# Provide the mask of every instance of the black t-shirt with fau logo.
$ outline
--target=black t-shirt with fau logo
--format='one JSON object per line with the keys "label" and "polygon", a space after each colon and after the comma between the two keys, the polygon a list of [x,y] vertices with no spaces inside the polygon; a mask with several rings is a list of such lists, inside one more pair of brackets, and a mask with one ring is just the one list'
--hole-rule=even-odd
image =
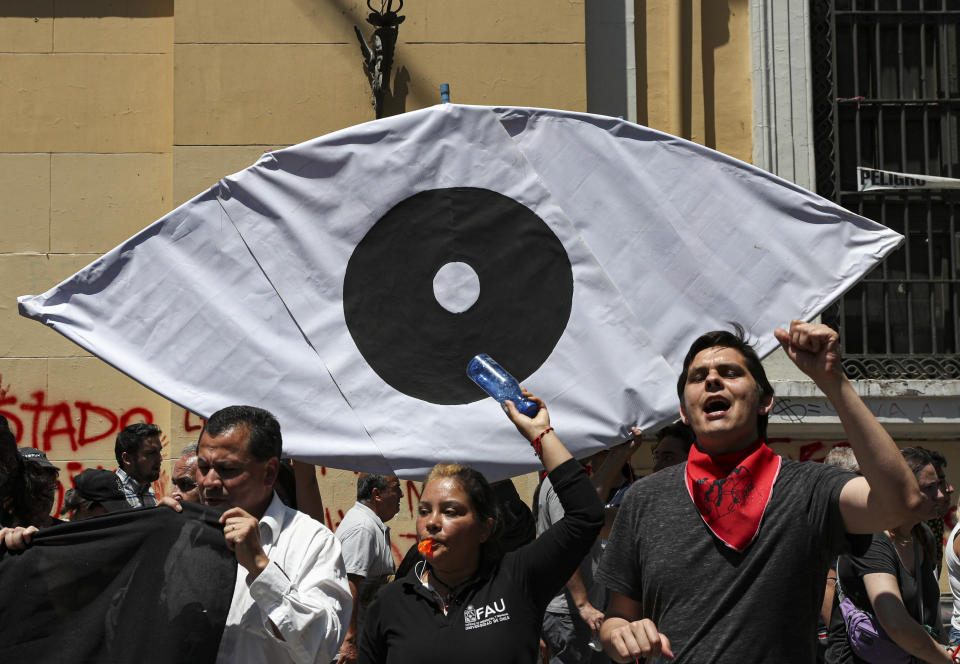
{"label": "black t-shirt with fau logo", "polygon": [[603,524],[603,509],[596,492],[578,462],[570,459],[549,474],[565,510],[565,517],[538,539],[504,556],[499,562],[483,567],[474,578],[456,593],[445,616],[432,593],[423,587],[414,569],[405,577],[385,586],[368,610],[359,648],[360,664],[386,663],[395,664],[533,664],[538,661],[539,634],[546,605],[570,577],[597,537]]}

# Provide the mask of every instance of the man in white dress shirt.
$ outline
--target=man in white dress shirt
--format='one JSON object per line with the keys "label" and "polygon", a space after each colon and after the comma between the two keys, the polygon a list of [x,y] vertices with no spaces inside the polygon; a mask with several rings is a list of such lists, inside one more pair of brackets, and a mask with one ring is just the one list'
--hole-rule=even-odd
{"label": "man in white dress shirt", "polygon": [[212,415],[206,424],[198,445],[198,484],[203,504],[228,508],[221,517],[227,547],[235,553],[239,567],[233,597],[219,649],[217,662],[256,662],[329,662],[337,653],[350,617],[352,599],[337,539],[327,528],[304,514],[284,506],[273,491],[282,447],[279,423],[268,411],[248,406],[230,406]]}
{"label": "man in white dress shirt", "polygon": [[398,477],[367,473],[359,475],[357,483],[357,502],[346,514],[337,529],[336,536],[341,543],[343,557],[353,598],[353,615],[340,650],[338,664],[353,664],[357,659],[357,638],[362,629],[364,613],[378,591],[396,571],[390,541],[390,529],[384,524],[398,513],[402,496]]}

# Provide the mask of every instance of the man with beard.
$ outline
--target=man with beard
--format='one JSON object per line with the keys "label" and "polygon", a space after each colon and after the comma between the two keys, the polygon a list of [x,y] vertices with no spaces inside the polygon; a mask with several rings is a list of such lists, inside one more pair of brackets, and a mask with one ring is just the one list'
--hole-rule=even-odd
{"label": "man with beard", "polygon": [[159,478],[162,459],[161,430],[156,424],[136,423],[126,427],[118,434],[115,445],[115,454],[118,465],[116,472],[127,500],[131,507],[151,507],[157,505],[157,500],[151,484]]}

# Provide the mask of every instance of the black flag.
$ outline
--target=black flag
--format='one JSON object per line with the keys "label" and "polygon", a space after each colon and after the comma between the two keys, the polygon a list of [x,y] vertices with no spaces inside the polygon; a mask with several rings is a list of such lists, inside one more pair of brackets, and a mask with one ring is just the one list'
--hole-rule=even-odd
{"label": "black flag", "polygon": [[49,528],[34,534],[31,545],[21,553],[0,550],[0,662],[158,662],[214,662],[233,593],[237,567],[235,557],[225,546],[218,518],[222,511],[184,502],[183,514],[161,507],[121,512]]}

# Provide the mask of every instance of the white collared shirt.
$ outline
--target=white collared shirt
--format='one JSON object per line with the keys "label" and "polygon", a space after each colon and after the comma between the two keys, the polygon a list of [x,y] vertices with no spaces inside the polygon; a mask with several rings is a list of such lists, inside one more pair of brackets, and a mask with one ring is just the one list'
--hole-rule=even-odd
{"label": "white collared shirt", "polygon": [[[247,570],[239,565],[235,588],[216,662],[236,664],[269,662],[326,663],[335,658],[349,622],[352,601],[338,541],[326,527],[304,514],[284,506],[276,494],[260,521],[261,543],[271,563],[248,585]],[[277,640],[270,625],[271,620],[285,640]]]}

